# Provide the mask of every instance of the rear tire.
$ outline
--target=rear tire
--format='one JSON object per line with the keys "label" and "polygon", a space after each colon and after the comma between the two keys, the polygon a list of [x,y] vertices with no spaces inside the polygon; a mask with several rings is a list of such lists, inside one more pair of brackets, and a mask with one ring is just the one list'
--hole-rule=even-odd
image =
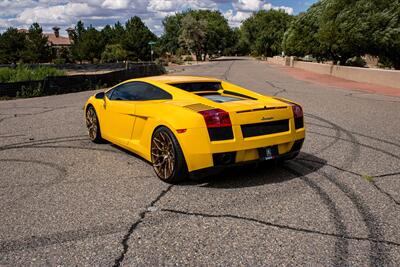
{"label": "rear tire", "polygon": [[101,143],[105,140],[101,137],[100,125],[99,127],[99,121],[95,110],[93,106],[89,106],[86,111],[86,125],[88,129],[88,134],[91,141],[95,143]]}
{"label": "rear tire", "polygon": [[153,165],[154,170],[157,176],[163,181],[170,183],[176,183],[186,179],[188,175],[187,165],[182,151],[178,141],[172,132],[166,127],[162,126],[157,129],[153,134],[151,144],[151,158]]}

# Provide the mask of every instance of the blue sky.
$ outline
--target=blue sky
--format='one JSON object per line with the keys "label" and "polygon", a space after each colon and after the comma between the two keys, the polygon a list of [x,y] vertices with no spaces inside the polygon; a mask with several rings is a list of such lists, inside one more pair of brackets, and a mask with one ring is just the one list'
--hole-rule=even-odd
{"label": "blue sky", "polygon": [[297,14],[305,10],[317,0],[203,0],[0,0],[0,31],[4,31],[7,27],[27,28],[34,22],[39,22],[42,26],[45,32],[49,32],[53,26],[59,26],[63,30],[74,25],[78,20],[82,20],[87,25],[91,24],[99,29],[103,27],[107,24],[113,24],[117,21],[125,22],[126,20],[135,15],[141,17],[148,27],[158,35],[162,34],[162,26],[161,22],[164,17],[189,8],[194,9],[207,9],[220,10],[222,14],[226,17],[230,25],[234,27],[238,27],[244,19],[248,18],[254,12],[262,9],[266,10],[273,9],[281,9],[290,14]]}

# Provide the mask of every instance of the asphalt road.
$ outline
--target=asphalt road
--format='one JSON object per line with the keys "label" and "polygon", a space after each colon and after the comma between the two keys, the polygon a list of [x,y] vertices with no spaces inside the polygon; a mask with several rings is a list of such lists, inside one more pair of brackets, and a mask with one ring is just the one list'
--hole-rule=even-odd
{"label": "asphalt road", "polygon": [[279,67],[248,59],[220,61],[186,68],[180,73],[211,76],[222,78],[259,92],[288,98],[303,104],[306,114],[307,136],[303,151],[297,159],[282,166],[246,166],[229,170],[215,177],[174,186],[163,183],[156,178],[149,163],[110,144],[93,144],[87,139],[82,107],[90,92],[0,102],[0,266],[97,265],[103,266],[120,265],[227,265],[231,266],[290,265],[355,265],[400,266],[400,98],[341,89],[297,80],[284,73]]}

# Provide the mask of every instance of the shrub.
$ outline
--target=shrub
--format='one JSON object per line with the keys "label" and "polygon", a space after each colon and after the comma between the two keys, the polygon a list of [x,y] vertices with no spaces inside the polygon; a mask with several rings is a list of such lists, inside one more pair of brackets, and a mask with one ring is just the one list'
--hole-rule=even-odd
{"label": "shrub", "polygon": [[168,66],[168,62],[164,59],[162,58],[158,58],[156,59],[155,60],[155,64],[157,64],[163,66]]}
{"label": "shrub", "polygon": [[42,66],[35,68],[30,68],[20,65],[14,69],[12,68],[0,68],[0,82],[3,83],[15,82],[24,81],[29,81],[42,80],[49,76],[61,76],[65,75],[65,71],[58,70],[52,67]]}
{"label": "shrub", "polygon": [[366,62],[363,58],[359,57],[354,57],[349,59],[348,59],[346,63],[346,66],[361,67],[366,67]]}
{"label": "shrub", "polygon": [[188,55],[186,56],[185,56],[183,60],[186,61],[193,61],[193,57],[189,55]]}
{"label": "shrub", "polygon": [[36,97],[44,95],[43,94],[43,90],[41,82],[36,85],[32,85],[28,86],[27,87],[23,86],[20,91],[17,92],[17,97],[24,98]]}
{"label": "shrub", "polygon": [[53,63],[58,65],[62,65],[66,63],[66,59],[64,58],[59,57],[55,59],[54,59]]}
{"label": "shrub", "polygon": [[172,56],[170,59],[170,61],[171,63],[180,65],[184,63],[183,62],[181,58],[177,56]]}

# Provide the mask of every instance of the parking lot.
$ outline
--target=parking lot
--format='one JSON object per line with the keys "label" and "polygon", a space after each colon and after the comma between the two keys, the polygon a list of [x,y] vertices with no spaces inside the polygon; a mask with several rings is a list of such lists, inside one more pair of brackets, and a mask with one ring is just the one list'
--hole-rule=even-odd
{"label": "parking lot", "polygon": [[29,99],[0,101],[0,265],[10,266],[77,265],[124,266],[139,265],[233,265],[354,265],[399,266],[400,259],[400,98],[299,80],[289,75],[280,66],[245,58],[236,58],[177,68],[177,73],[221,78],[261,93],[287,98],[303,104],[306,116],[306,139],[302,152],[297,159],[279,166],[273,164],[249,165],[227,170],[218,175],[198,181],[190,181],[177,185],[169,185],[160,181],[153,172],[151,165],[140,158],[111,144],[92,144],[87,137],[82,107],[94,91]]}

